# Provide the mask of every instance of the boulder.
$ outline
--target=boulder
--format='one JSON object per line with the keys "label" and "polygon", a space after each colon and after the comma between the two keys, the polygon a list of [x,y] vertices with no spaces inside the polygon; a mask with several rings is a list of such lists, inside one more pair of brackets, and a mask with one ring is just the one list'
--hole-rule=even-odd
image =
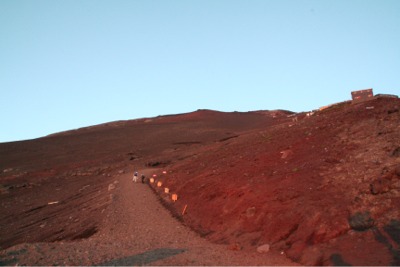
{"label": "boulder", "polygon": [[282,154],[281,158],[284,159],[292,155],[293,153],[293,151],[289,149],[279,152]]}
{"label": "boulder", "polygon": [[350,217],[349,220],[349,224],[351,228],[357,231],[364,231],[374,226],[374,221],[371,217],[369,212],[367,211],[365,212],[357,212]]}
{"label": "boulder", "polygon": [[370,190],[373,195],[375,195],[385,193],[389,191],[390,189],[390,182],[388,179],[378,178],[370,184]]}
{"label": "boulder", "polygon": [[270,245],[268,244],[263,244],[265,245],[260,245],[262,246],[257,247],[257,252],[261,253],[265,253],[269,252],[270,248]]}

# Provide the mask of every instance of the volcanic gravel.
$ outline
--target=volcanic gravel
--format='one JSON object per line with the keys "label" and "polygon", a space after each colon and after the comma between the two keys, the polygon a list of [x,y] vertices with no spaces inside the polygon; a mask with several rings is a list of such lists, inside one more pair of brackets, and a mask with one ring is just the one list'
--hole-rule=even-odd
{"label": "volcanic gravel", "polygon": [[[201,237],[172,216],[170,212],[161,204],[158,198],[152,191],[147,183],[133,183],[131,172],[119,176],[107,187],[111,204],[103,211],[107,213],[104,220],[98,227],[95,233],[88,238],[75,241],[70,241],[39,243],[25,243],[14,246],[0,252],[0,265],[153,265],[297,265],[275,250],[264,253],[259,253],[255,251],[233,250],[225,245],[214,244]],[[150,170],[143,171],[147,177],[152,174]]]}

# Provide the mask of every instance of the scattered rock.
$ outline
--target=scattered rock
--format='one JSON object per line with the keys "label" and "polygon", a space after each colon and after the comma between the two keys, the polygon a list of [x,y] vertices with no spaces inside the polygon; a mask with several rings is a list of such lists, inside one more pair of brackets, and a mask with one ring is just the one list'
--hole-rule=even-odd
{"label": "scattered rock", "polygon": [[324,161],[331,164],[339,164],[341,162],[340,159],[331,157],[332,158],[326,158]]}
{"label": "scattered rock", "polygon": [[268,244],[264,244],[264,245],[257,247],[257,252],[260,253],[265,253],[269,252],[270,248],[270,245]]}
{"label": "scattered rock", "polygon": [[398,176],[400,176],[400,165],[398,165],[395,169],[395,174]]}
{"label": "scattered rock", "polygon": [[131,152],[126,154],[129,156],[130,156],[129,159],[131,161],[136,159],[139,158],[135,153]]}
{"label": "scattered rock", "polygon": [[286,255],[291,259],[295,261],[299,261],[303,251],[304,251],[307,246],[303,241],[297,241],[293,243],[290,248],[286,251]]}
{"label": "scattered rock", "polygon": [[234,244],[230,244],[228,247],[228,249],[234,251],[238,251],[242,250],[242,248],[239,243],[232,243]]}
{"label": "scattered rock", "polygon": [[113,184],[109,184],[108,189],[108,191],[110,191],[114,189],[115,189],[116,186]]}
{"label": "scattered rock", "polygon": [[247,217],[249,218],[254,216],[256,211],[256,208],[255,207],[251,207],[247,209],[246,212],[246,217]]}
{"label": "scattered rock", "polygon": [[400,221],[395,220],[391,220],[390,223],[385,226],[384,227],[385,232],[398,244],[400,245]]}
{"label": "scattered rock", "polygon": [[392,156],[395,157],[400,157],[400,147],[398,147],[392,152]]}
{"label": "scattered rock", "polygon": [[87,185],[83,186],[80,190],[79,188],[79,192],[83,191],[84,190],[89,187],[90,187],[90,185]]}
{"label": "scattered rock", "polygon": [[150,161],[145,164],[147,165],[145,166],[150,167],[165,166],[169,164],[169,161]]}
{"label": "scattered rock", "polygon": [[384,175],[390,172],[390,168],[386,166],[382,169],[381,174]]}
{"label": "scattered rock", "polygon": [[291,150],[286,150],[279,152],[282,154],[281,158],[284,159],[293,154],[293,151]]}
{"label": "scattered rock", "polygon": [[364,231],[370,228],[374,225],[374,221],[371,217],[369,212],[368,211],[366,212],[357,212],[349,218],[349,224],[351,228],[357,231]]}
{"label": "scattered rock", "polygon": [[2,185],[0,185],[0,194],[8,194],[9,192],[8,193],[8,188]]}
{"label": "scattered rock", "polygon": [[343,260],[342,255],[337,253],[330,255],[330,260],[333,266],[351,266],[351,264]]}
{"label": "scattered rock", "polygon": [[370,190],[373,195],[375,195],[385,193],[389,191],[390,189],[390,181],[387,179],[378,178],[370,184]]}
{"label": "scattered rock", "polygon": [[400,111],[399,110],[398,108],[394,108],[389,110],[386,112],[389,114],[395,113]]}

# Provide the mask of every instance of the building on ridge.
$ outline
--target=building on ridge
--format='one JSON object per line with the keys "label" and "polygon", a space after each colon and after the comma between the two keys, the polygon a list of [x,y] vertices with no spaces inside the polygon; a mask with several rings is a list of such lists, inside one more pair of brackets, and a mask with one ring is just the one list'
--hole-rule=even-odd
{"label": "building on ridge", "polygon": [[352,98],[352,103],[356,103],[365,101],[373,99],[374,95],[373,94],[373,90],[372,88],[370,89],[366,89],[362,90],[354,91],[351,92]]}

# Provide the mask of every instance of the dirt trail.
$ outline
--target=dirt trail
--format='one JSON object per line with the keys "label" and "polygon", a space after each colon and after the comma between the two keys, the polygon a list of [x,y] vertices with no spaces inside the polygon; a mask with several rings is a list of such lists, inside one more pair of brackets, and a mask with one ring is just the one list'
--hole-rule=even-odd
{"label": "dirt trail", "polygon": [[[74,242],[39,243],[29,244],[19,244],[0,253],[2,265],[20,264],[19,265],[155,265],[297,265],[275,251],[262,254],[255,252],[229,250],[227,246],[213,244],[202,238],[175,219],[171,215],[162,205],[147,184],[137,183],[132,183],[132,174],[129,173],[116,177],[109,189],[111,205],[105,210],[106,218],[96,234],[87,239]],[[147,178],[151,175],[150,170],[143,170]]]}

